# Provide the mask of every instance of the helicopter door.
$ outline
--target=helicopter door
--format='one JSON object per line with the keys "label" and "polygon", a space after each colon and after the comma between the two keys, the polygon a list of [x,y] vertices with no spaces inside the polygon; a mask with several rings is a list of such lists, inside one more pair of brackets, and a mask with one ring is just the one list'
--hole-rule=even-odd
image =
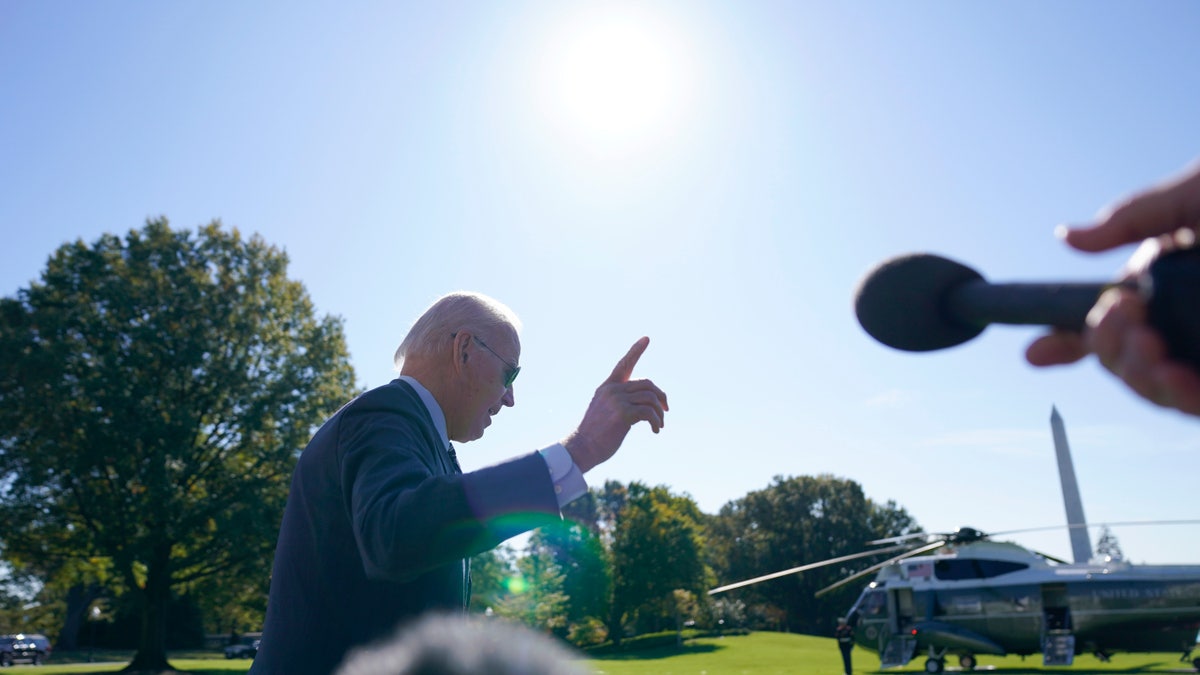
{"label": "helicopter door", "polygon": [[908,633],[913,622],[914,614],[914,604],[912,588],[898,588],[889,592],[892,607],[890,612],[891,624],[890,628],[893,634]]}
{"label": "helicopter door", "polygon": [[881,668],[885,669],[907,665],[915,652],[916,640],[910,631],[913,623],[914,611],[913,593],[911,588],[898,588],[887,591],[888,631],[890,635],[885,647],[880,653]]}
{"label": "helicopter door", "polygon": [[1043,626],[1042,637],[1043,665],[1053,666],[1062,665],[1072,666],[1075,649],[1075,639],[1066,584],[1044,584],[1042,588]]}

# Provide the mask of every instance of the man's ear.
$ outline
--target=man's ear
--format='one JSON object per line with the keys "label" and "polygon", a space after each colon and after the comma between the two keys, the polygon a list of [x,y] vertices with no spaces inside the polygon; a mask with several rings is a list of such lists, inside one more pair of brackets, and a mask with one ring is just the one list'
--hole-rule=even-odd
{"label": "man's ear", "polygon": [[471,335],[464,331],[460,331],[455,336],[453,344],[454,358],[456,369],[462,364],[466,364],[469,358],[468,347],[471,339]]}

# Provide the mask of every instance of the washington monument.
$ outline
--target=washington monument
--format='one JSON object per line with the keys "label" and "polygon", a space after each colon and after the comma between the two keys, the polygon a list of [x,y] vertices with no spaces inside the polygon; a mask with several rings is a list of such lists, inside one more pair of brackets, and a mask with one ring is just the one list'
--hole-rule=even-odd
{"label": "washington monument", "polygon": [[1056,408],[1052,404],[1051,423],[1072,549],[1075,564],[1090,561],[1092,549],[1079,491],[1063,421]]}

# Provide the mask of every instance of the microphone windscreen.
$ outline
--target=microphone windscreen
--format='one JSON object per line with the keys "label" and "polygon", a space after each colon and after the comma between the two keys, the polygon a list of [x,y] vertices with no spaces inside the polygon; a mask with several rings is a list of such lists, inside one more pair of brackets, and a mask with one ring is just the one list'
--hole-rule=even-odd
{"label": "microphone windscreen", "polygon": [[884,261],[869,272],[860,283],[855,293],[855,310],[859,323],[867,333],[883,344],[906,351],[930,351],[961,344],[979,335],[986,326],[969,324],[956,320],[946,312],[945,300],[953,289],[970,282],[984,279],[979,273],[957,262],[931,254],[911,254]]}

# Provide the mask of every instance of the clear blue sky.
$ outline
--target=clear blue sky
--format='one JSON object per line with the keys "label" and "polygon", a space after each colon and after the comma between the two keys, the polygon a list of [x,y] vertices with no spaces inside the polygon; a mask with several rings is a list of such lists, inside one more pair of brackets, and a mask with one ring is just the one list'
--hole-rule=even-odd
{"label": "clear blue sky", "polygon": [[[11,0],[0,4],[0,294],[12,295],[39,275],[52,251],[64,242],[126,232],[161,214],[191,229],[215,219],[284,248],[320,312],[344,317],[353,363],[364,387],[390,380],[392,351],[414,317],[443,292],[466,288],[492,294],[517,310],[525,324],[516,409],[504,410],[483,439],[460,450],[465,467],[476,468],[557,440],[576,425],[594,388],[636,337],[652,337],[638,371],[668,391],[672,408],[662,435],[636,428],[617,457],[588,476],[593,483],[640,480],[692,495],[707,513],[782,476],[829,473],[859,481],[874,500],[895,499],[931,531],[971,526],[992,532],[1065,522],[1048,421],[1052,404],[1066,419],[1087,516],[1091,522],[1199,518],[1200,421],[1142,404],[1090,362],[1051,371],[1034,370],[1020,356],[1036,329],[999,327],[956,349],[916,356],[883,347],[861,332],[850,307],[853,288],[871,266],[895,254],[927,250],[964,261],[993,281],[1106,280],[1129,253],[1085,257],[1053,239],[1055,224],[1084,221],[1115,199],[1178,171],[1198,155],[1200,4],[1185,2],[637,2],[67,2]],[[1115,530],[1132,561],[1200,563],[1200,525]],[[1026,545],[1068,557],[1065,532],[1021,536]]]}

